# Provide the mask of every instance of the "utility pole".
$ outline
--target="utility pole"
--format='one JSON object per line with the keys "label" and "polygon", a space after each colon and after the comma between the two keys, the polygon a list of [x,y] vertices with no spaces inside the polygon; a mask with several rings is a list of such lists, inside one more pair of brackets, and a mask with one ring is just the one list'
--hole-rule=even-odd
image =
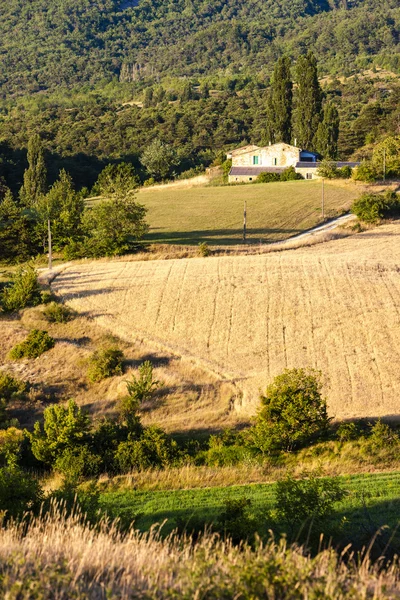
{"label": "utility pole", "polygon": [[244,211],[243,215],[244,219],[243,222],[243,242],[246,243],[246,229],[247,211],[246,200],[244,200]]}
{"label": "utility pole", "polygon": [[386,148],[384,148],[383,151],[383,181],[385,184],[386,174]]}
{"label": "utility pole", "polygon": [[322,178],[322,219],[324,222],[325,218],[325,200],[324,183],[324,178]]}
{"label": "utility pole", "polygon": [[52,270],[52,239],[51,232],[50,219],[48,219],[48,266],[49,270]]}

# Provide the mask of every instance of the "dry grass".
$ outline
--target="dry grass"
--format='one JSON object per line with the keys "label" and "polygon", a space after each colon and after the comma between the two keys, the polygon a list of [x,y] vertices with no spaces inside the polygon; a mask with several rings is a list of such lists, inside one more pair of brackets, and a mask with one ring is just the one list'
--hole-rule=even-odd
{"label": "dry grass", "polygon": [[[88,263],[69,267],[54,280],[53,287],[74,309],[87,313],[98,324],[129,342],[137,341],[174,357],[180,357],[192,370],[193,364],[239,389],[234,406],[239,418],[254,413],[260,389],[285,368],[311,366],[321,370],[325,377],[330,414],[338,418],[397,415],[400,381],[398,366],[400,357],[400,322],[399,318],[400,278],[398,264],[400,256],[400,223],[393,223],[358,235],[302,249],[263,255],[146,262],[114,261]],[[202,426],[215,419],[211,405]],[[179,427],[180,414],[173,414],[174,428]]]}
{"label": "dry grass", "polygon": [[252,550],[248,547],[233,547],[230,542],[206,535],[194,544],[188,540],[171,537],[163,541],[155,534],[141,535],[134,531],[126,535],[119,534],[115,528],[104,525],[97,528],[84,527],[76,517],[65,518],[57,513],[42,520],[36,520],[26,530],[15,525],[5,527],[0,531],[1,594],[4,598],[59,600],[68,598],[102,600],[106,598],[131,599],[181,598],[190,599],[242,598],[247,599],[263,597],[299,600],[309,598],[352,599],[356,600],[394,598],[400,593],[398,560],[386,568],[372,564],[367,554],[358,561],[347,552],[345,562],[332,548],[321,552],[314,558],[306,557],[300,548],[290,547],[283,541],[278,543],[271,541]]}
{"label": "dry grass", "polygon": [[[155,366],[155,376],[163,382],[164,386],[152,401],[143,406],[143,420],[145,424],[155,421],[170,431],[177,428],[198,429],[206,421],[210,429],[234,424],[237,420],[231,408],[237,391],[235,387],[220,381],[218,377],[195,365],[182,361],[177,356],[167,355],[142,342],[125,342],[108,334],[89,317],[83,314],[66,324],[50,324],[42,316],[42,307],[23,310],[19,318],[3,316],[1,320],[2,342],[0,349],[0,368],[30,382],[33,386],[29,401],[14,403],[12,415],[18,418],[22,426],[30,427],[48,404],[74,398],[78,404],[86,407],[94,417],[115,413],[116,402],[126,393],[126,381],[142,362],[149,359]],[[115,342],[125,353],[124,374],[95,383],[90,382],[87,375],[87,361],[93,350]],[[56,340],[56,346],[35,360],[13,361],[7,357],[9,350],[17,343],[23,340],[31,328],[46,329]],[[209,418],[211,410],[214,418]]]}

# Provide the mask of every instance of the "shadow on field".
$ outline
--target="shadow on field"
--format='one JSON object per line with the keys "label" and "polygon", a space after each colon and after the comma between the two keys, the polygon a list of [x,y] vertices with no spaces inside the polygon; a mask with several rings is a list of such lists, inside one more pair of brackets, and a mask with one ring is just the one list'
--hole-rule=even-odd
{"label": "shadow on field", "polygon": [[[158,227],[156,231],[152,230],[143,238],[147,241],[163,243],[186,244],[193,244],[199,242],[207,242],[213,244],[238,244],[243,234],[243,228],[233,229],[217,229],[167,232],[162,233]],[[283,234],[291,236],[302,232],[302,229],[262,228],[247,228],[246,232],[248,236],[265,238],[269,236],[283,235]]]}
{"label": "shadow on field", "polygon": [[107,288],[92,290],[81,290],[74,292],[75,291],[68,292],[63,294],[63,298],[64,302],[68,302],[70,300],[78,297],[83,298],[93,296],[104,295],[126,290],[125,288],[117,287],[113,287],[111,288]]}

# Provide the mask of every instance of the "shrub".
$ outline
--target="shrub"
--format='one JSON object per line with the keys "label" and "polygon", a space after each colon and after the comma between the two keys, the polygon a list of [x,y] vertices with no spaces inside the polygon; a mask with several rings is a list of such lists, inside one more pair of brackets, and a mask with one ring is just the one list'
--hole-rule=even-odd
{"label": "shrub", "polygon": [[381,219],[400,215],[400,201],[398,195],[394,192],[389,191],[384,194],[366,193],[362,194],[352,205],[352,212],[362,221],[373,224],[378,223]]}
{"label": "shrub", "polygon": [[47,321],[53,323],[66,323],[74,318],[74,311],[68,307],[53,301],[43,310],[43,314]]}
{"label": "shrub", "polygon": [[257,182],[262,183],[266,183],[280,181],[280,174],[278,173],[265,172],[260,174],[257,178]]}
{"label": "shrub", "polygon": [[89,360],[88,378],[93,382],[97,382],[109,377],[122,374],[123,370],[123,365],[124,355],[122,351],[116,348],[105,348],[94,352]]}
{"label": "shrub", "polygon": [[13,277],[11,284],[5,288],[1,296],[1,305],[4,311],[9,312],[19,310],[28,306],[35,306],[41,303],[41,295],[38,281],[37,272],[32,265],[18,267]]}
{"label": "shrub", "polygon": [[352,176],[352,169],[350,166],[346,165],[337,169],[337,176],[342,179],[350,179]]}
{"label": "shrub", "polygon": [[202,242],[200,243],[199,244],[199,252],[200,256],[205,257],[206,257],[210,256],[211,252],[209,247],[207,243],[206,242]]}
{"label": "shrub", "polygon": [[43,430],[40,423],[36,422],[34,426],[34,431],[30,435],[32,451],[35,457],[39,460],[50,465],[54,464],[58,457],[62,455],[66,449],[74,449],[80,446],[85,446],[88,442],[88,438],[90,423],[88,415],[79,408],[73,400],[70,400],[67,407],[56,405],[47,407],[44,412],[44,419]]}
{"label": "shrub", "polygon": [[122,472],[128,472],[134,469],[140,471],[156,467],[164,467],[170,464],[177,458],[178,452],[178,448],[176,442],[172,440],[160,429],[156,427],[147,427],[139,440],[130,440],[120,443],[116,455],[116,459]]}
{"label": "shrub", "polygon": [[0,430],[0,459],[2,466],[8,465],[9,466],[13,466],[17,464],[24,439],[24,432],[16,427],[9,427],[8,429]]}
{"label": "shrub", "polygon": [[338,438],[341,442],[345,442],[357,439],[359,437],[360,433],[359,427],[353,422],[347,423],[341,423],[338,428],[336,434]]}
{"label": "shrub", "polygon": [[85,484],[78,485],[75,481],[67,479],[59,489],[51,493],[47,499],[46,506],[48,510],[54,502],[63,509],[63,515],[68,516],[72,514],[82,514],[82,521],[87,521],[93,523],[97,521],[100,515],[100,509],[99,505],[100,493],[96,483],[92,482]]}
{"label": "shrub", "polygon": [[321,177],[328,179],[333,179],[338,177],[338,169],[335,161],[331,161],[326,159],[321,162],[317,171],[317,174]]}
{"label": "shrub", "polygon": [[285,181],[302,180],[303,176],[299,173],[296,172],[294,167],[292,166],[291,166],[287,168],[280,174],[280,181]]}
{"label": "shrub", "polygon": [[224,503],[225,507],[223,511],[218,517],[215,528],[225,536],[230,537],[234,543],[239,543],[245,540],[251,542],[257,529],[257,522],[254,516],[250,514],[251,500],[245,497],[234,499],[227,499]]}
{"label": "shrub", "polygon": [[345,497],[346,493],[342,488],[337,480],[329,478],[320,478],[313,476],[296,479],[290,476],[288,476],[277,483],[276,492],[275,507],[278,518],[289,526],[293,532],[294,525],[304,525],[311,520],[320,521],[333,513],[335,503],[340,501]]}
{"label": "shrub", "polygon": [[242,437],[241,434],[231,430],[225,430],[222,434],[216,435],[210,437],[208,450],[204,453],[203,460],[208,466],[218,467],[235,465],[246,459],[251,457],[251,449],[246,446]]}
{"label": "shrub", "polygon": [[321,388],[320,373],[314,370],[293,369],[284,371],[281,375],[277,376],[261,398],[262,406],[257,418],[256,425],[251,429],[250,436],[254,445],[263,452],[269,453],[278,450],[284,450],[289,451],[308,442],[315,437],[326,431],[329,421],[327,414],[326,401],[321,394]]}
{"label": "shrub", "polygon": [[24,398],[25,394],[29,391],[29,384],[26,382],[19,379],[15,378],[8,373],[0,372],[0,398],[7,402]]}
{"label": "shrub", "polygon": [[32,329],[25,340],[13,347],[9,354],[10,358],[14,359],[31,358],[38,358],[40,355],[54,347],[55,341],[46,331],[34,329]]}
{"label": "shrub", "polygon": [[368,448],[373,451],[378,451],[384,449],[389,449],[399,445],[400,440],[397,434],[389,425],[384,423],[379,419],[371,428],[370,436],[367,443]]}
{"label": "shrub", "polygon": [[377,180],[379,176],[376,169],[372,163],[368,161],[363,162],[353,170],[352,175],[353,179],[357,181],[362,181],[371,183]]}
{"label": "shrub", "polygon": [[147,401],[152,397],[154,392],[162,386],[161,382],[154,379],[153,371],[153,367],[150,361],[146,361],[139,366],[139,377],[137,378],[132,374],[132,381],[127,381],[127,388],[129,396],[136,399],[140,403]]}
{"label": "shrub", "polygon": [[63,474],[70,481],[77,481],[83,477],[99,476],[101,470],[102,458],[93,453],[87,445],[81,445],[76,447],[69,447],[64,450],[61,455],[57,456],[53,466],[55,470]]}
{"label": "shrub", "polygon": [[0,469],[0,506],[2,511],[6,511],[7,517],[20,517],[27,511],[38,512],[43,498],[43,493],[39,482],[30,475],[14,465],[12,466],[4,467]]}

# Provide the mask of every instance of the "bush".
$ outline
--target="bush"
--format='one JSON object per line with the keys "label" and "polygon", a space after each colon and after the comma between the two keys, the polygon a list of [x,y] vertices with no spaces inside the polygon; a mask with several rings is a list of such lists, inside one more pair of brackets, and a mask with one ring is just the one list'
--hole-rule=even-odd
{"label": "bush", "polygon": [[87,445],[89,438],[89,433],[90,421],[88,415],[79,408],[73,400],[70,400],[67,407],[56,405],[47,407],[44,412],[44,421],[43,430],[40,423],[36,422],[34,426],[34,431],[30,435],[32,451],[35,457],[40,461],[50,465],[54,464],[58,457],[62,456],[67,449],[75,449]]}
{"label": "bush", "polygon": [[336,434],[340,442],[345,442],[357,439],[360,435],[359,427],[353,422],[347,423],[341,423],[338,428]]}
{"label": "bush", "polygon": [[100,506],[99,504],[100,494],[99,490],[94,482],[78,485],[75,481],[67,479],[59,489],[51,493],[47,500],[46,504],[48,510],[54,502],[63,508],[63,515],[68,516],[72,514],[81,514],[83,521],[87,521],[94,524],[98,519],[100,515]]}
{"label": "bush", "polygon": [[268,183],[273,182],[280,181],[280,174],[278,173],[265,172],[260,174],[257,178],[257,182],[262,183]]}
{"label": "bush", "polygon": [[9,312],[19,310],[28,306],[35,306],[41,303],[41,294],[36,269],[31,265],[26,265],[18,268],[13,276],[12,283],[3,290],[0,303],[4,311]]}
{"label": "bush", "polygon": [[120,443],[116,455],[116,459],[121,471],[126,473],[135,470],[140,471],[156,467],[165,467],[173,462],[178,457],[178,448],[176,442],[172,440],[160,429],[156,427],[147,427],[139,440],[130,440]]}
{"label": "bush", "polygon": [[281,450],[289,451],[306,443],[326,431],[329,421],[327,414],[326,400],[322,398],[321,389],[320,373],[314,370],[294,369],[284,371],[282,375],[277,376],[261,398],[262,406],[257,418],[257,422],[250,432],[250,436],[256,448],[266,453]]}
{"label": "bush", "polygon": [[353,179],[357,181],[361,181],[371,183],[375,181],[379,178],[378,172],[372,163],[368,161],[363,162],[353,170],[352,175]]}
{"label": "bush", "polygon": [[302,180],[303,176],[299,173],[296,172],[294,167],[292,166],[291,166],[287,168],[280,174],[280,181],[285,181]]}
{"label": "bush", "polygon": [[4,372],[0,372],[0,398],[8,402],[15,400],[23,399],[28,392],[30,387],[28,383],[19,379],[15,378],[9,374]]}
{"label": "bush", "polygon": [[43,310],[43,314],[47,321],[53,323],[66,323],[74,318],[74,311],[68,307],[53,301]]}
{"label": "bush", "polygon": [[379,451],[383,449],[389,449],[399,445],[400,441],[399,437],[396,432],[392,430],[392,429],[389,425],[384,423],[379,419],[371,428],[370,436],[367,442],[367,446],[369,450],[375,451]]}
{"label": "bush", "polygon": [[350,166],[346,165],[342,167],[337,169],[337,176],[342,179],[350,179],[352,176],[352,169]]}
{"label": "bush", "polygon": [[24,432],[16,427],[9,427],[8,429],[0,430],[0,461],[2,466],[15,466],[18,462],[24,440]]}
{"label": "bush", "polygon": [[377,223],[384,218],[394,217],[400,215],[400,201],[398,195],[394,192],[389,191],[384,194],[366,193],[362,194],[352,205],[352,211],[362,222],[373,224]]}
{"label": "bush", "polygon": [[153,370],[153,366],[150,361],[146,361],[139,366],[139,377],[137,378],[132,374],[132,381],[127,381],[127,388],[129,396],[137,399],[139,403],[142,403],[149,400],[153,396],[154,392],[162,386],[161,382],[154,379]]}
{"label": "bush", "polygon": [[234,543],[239,543],[243,541],[252,541],[257,529],[257,522],[254,516],[250,515],[251,500],[247,498],[243,497],[235,499],[228,499],[224,502],[225,508],[218,518],[216,524],[215,528],[225,536],[231,538]]}
{"label": "bush", "polygon": [[252,453],[251,449],[245,445],[241,434],[228,429],[218,435],[213,435],[210,437],[208,450],[203,455],[203,462],[209,466],[216,467],[229,466],[238,464],[247,458],[251,457]]}
{"label": "bush", "polygon": [[23,514],[28,511],[38,512],[43,499],[43,493],[39,482],[30,475],[14,465],[12,466],[4,467],[0,469],[0,504],[1,510],[6,512],[6,517],[22,517]]}
{"label": "bush", "polygon": [[209,247],[207,243],[206,242],[203,242],[199,243],[199,253],[201,257],[206,257],[210,256],[211,252]]}
{"label": "bush", "polygon": [[55,341],[46,331],[34,329],[28,334],[27,339],[13,347],[9,354],[11,359],[36,358],[40,356],[40,355],[54,347]]}
{"label": "bush", "polygon": [[124,355],[122,351],[116,348],[106,348],[94,352],[89,360],[88,378],[93,382],[97,382],[109,377],[123,374],[123,365]]}
{"label": "bush", "polygon": [[292,531],[295,525],[306,525],[310,520],[319,521],[329,516],[333,513],[335,503],[340,501],[345,497],[346,493],[342,488],[337,480],[329,478],[320,478],[313,476],[297,479],[289,476],[277,483],[276,492],[275,507],[278,518],[289,526]]}
{"label": "bush", "polygon": [[338,177],[339,176],[338,171],[338,169],[335,161],[331,161],[326,159],[321,162],[317,171],[317,173],[320,177],[328,179],[333,179]]}
{"label": "bush", "polygon": [[91,452],[89,447],[85,445],[83,445],[76,447],[69,447],[64,450],[61,455],[57,457],[53,465],[53,469],[65,475],[68,481],[77,481],[83,477],[90,477],[97,476],[101,473],[102,458]]}

